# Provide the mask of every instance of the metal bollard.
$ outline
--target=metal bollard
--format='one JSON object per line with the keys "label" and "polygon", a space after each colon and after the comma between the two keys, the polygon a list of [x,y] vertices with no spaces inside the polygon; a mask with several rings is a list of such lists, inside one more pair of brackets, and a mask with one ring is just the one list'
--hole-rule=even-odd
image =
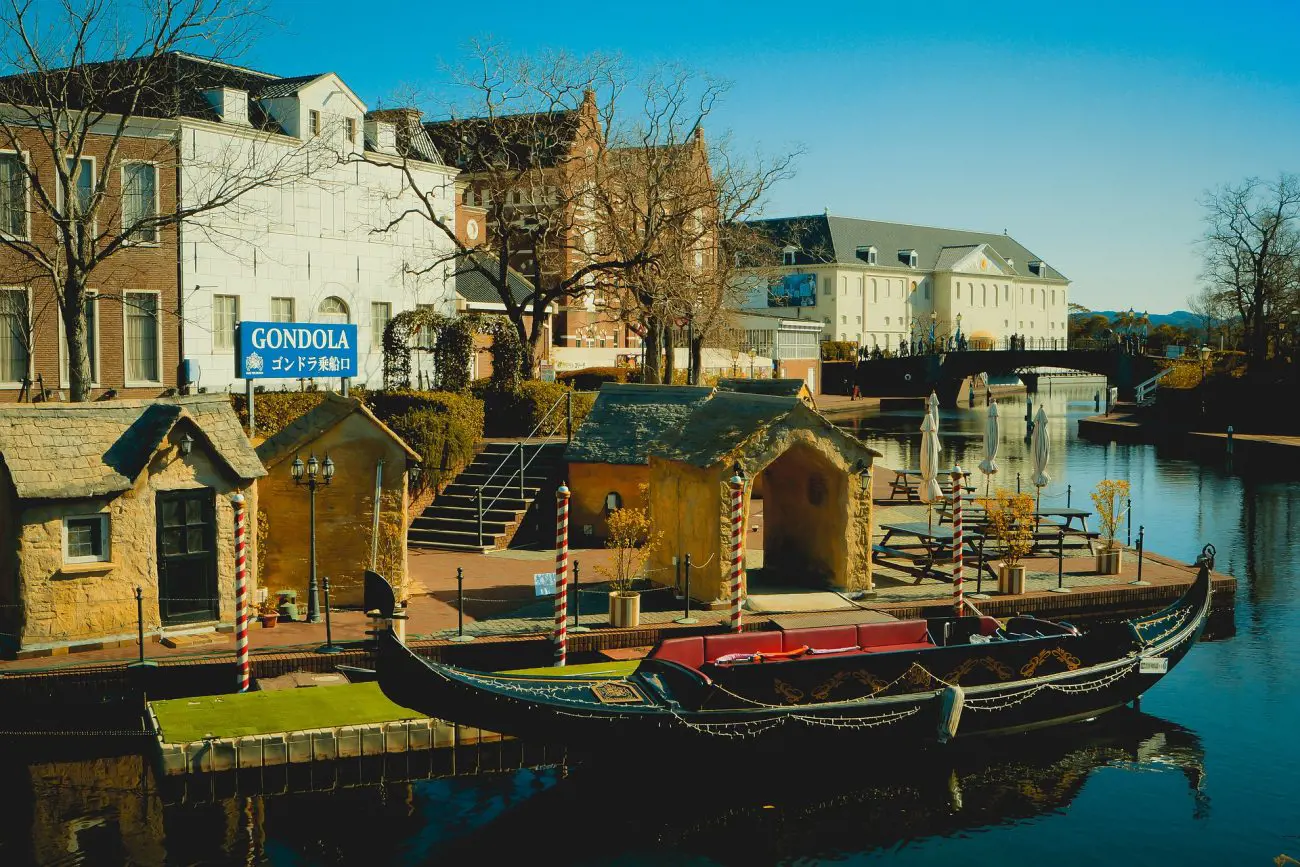
{"label": "metal bollard", "polygon": [[1144,537],[1144,526],[1140,524],[1137,545],[1138,566],[1136,580],[1131,584],[1144,586],[1150,584],[1142,579],[1143,563]]}
{"label": "metal bollard", "polygon": [[1095,392],[1094,399],[1094,408],[1096,412],[1100,412],[1100,392],[1099,390]]}
{"label": "metal bollard", "polygon": [[474,636],[470,635],[465,635],[463,631],[463,611],[464,607],[463,586],[463,568],[458,567],[456,576],[457,584],[457,600],[458,622],[457,635],[451,638],[450,641],[461,642],[466,642],[474,640]]}
{"label": "metal bollard", "polygon": [[1057,588],[1053,588],[1053,592],[1068,593],[1072,590],[1063,586],[1063,553],[1065,533],[1064,528],[1059,528],[1058,533],[1058,584]]}
{"label": "metal bollard", "polygon": [[1067,485],[1067,502],[1066,504],[1067,508],[1071,508],[1072,494],[1072,485]]}
{"label": "metal bollard", "polygon": [[1131,497],[1126,500],[1126,544],[1131,547],[1132,543],[1131,523],[1132,511]]}
{"label": "metal bollard", "polygon": [[483,493],[481,485],[476,491],[477,532],[477,544],[481,547],[483,543],[483,523],[484,519],[483,512]]}
{"label": "metal bollard", "polygon": [[568,632],[587,632],[591,629],[580,625],[580,601],[579,578],[579,561],[575,559],[572,566],[572,577],[571,586],[569,592],[573,601],[574,619],[574,625],[568,628]]}
{"label": "metal bollard", "polygon": [[143,609],[143,595],[142,588],[138,586],[135,589],[135,596],[137,603],[138,639],[139,644],[138,661],[140,665],[144,664],[145,657],[144,644]]}
{"label": "metal bollard", "polygon": [[1019,494],[1021,493],[1021,474],[1017,471],[1016,478],[1016,493]]}
{"label": "metal bollard", "polygon": [[690,584],[691,562],[691,556],[688,552],[684,559],[684,610],[683,617],[676,620],[675,623],[687,625],[697,623],[698,619],[691,617],[690,612]]}
{"label": "metal bollard", "polygon": [[1233,454],[1234,447],[1233,442],[1234,427],[1230,424],[1227,428],[1226,437],[1226,453],[1230,458]]}

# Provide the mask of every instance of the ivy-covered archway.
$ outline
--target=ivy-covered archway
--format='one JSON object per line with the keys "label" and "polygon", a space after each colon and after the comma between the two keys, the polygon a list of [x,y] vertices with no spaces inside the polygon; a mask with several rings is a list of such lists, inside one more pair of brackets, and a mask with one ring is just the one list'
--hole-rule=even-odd
{"label": "ivy-covered archway", "polygon": [[[504,316],[472,314],[450,317],[425,308],[400,312],[388,323],[383,336],[384,366],[384,385],[386,389],[411,387],[411,352],[415,351],[432,352],[434,367],[433,388],[438,391],[463,392],[469,388],[475,333],[486,334],[492,338],[491,352],[493,361],[492,388],[503,391],[515,391],[521,378],[523,354],[527,349],[508,319]],[[412,346],[412,339],[422,334],[427,336],[422,345]]]}

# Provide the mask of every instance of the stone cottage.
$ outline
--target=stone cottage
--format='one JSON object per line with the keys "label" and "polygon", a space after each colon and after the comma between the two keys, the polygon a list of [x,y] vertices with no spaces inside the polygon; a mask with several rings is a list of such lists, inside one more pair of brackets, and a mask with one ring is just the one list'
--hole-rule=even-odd
{"label": "stone cottage", "polygon": [[747,538],[754,484],[763,488],[762,567],[750,573],[751,583],[785,587],[793,585],[846,590],[870,589],[872,505],[870,477],[872,463],[880,454],[827,420],[796,396],[785,397],[721,391],[697,408],[662,445],[651,449],[649,460],[651,517],[663,541],[652,553],[648,567],[652,580],[671,584],[675,573],[671,558],[692,556],[691,596],[703,602],[726,598],[730,533],[730,480],[737,465],[747,480],[744,503]]}
{"label": "stone cottage", "polygon": [[[300,610],[305,613],[310,573],[310,497],[307,485],[294,482],[291,467],[296,456],[306,462],[313,453],[322,463],[328,455],[336,470],[328,485],[317,485],[316,500],[317,575],[330,578],[332,606],[360,606],[363,598],[363,572],[371,567],[373,544],[375,566],[404,598],[407,578],[408,473],[421,456],[371,413],[360,400],[328,393],[320,404],[258,446],[257,453],[270,475],[259,486],[265,537],[274,541],[264,551],[259,582],[273,594],[282,589],[296,590]],[[376,487],[379,491],[378,526],[375,522]]]}
{"label": "stone cottage", "polygon": [[0,641],[10,655],[50,655],[137,641],[136,587],[142,591],[146,635],[234,627],[234,552],[232,495],[243,492],[249,505],[250,557],[256,562],[256,479],[266,474],[224,395],[68,404],[17,405],[0,408],[0,614]]}
{"label": "stone cottage", "polygon": [[610,511],[625,505],[630,507],[644,505],[641,487],[650,483],[649,450],[676,431],[694,410],[714,394],[711,387],[606,383],[601,388],[591,410],[576,432],[565,454],[568,465],[568,484],[571,490],[570,523],[575,544],[601,544],[606,536],[606,518]]}

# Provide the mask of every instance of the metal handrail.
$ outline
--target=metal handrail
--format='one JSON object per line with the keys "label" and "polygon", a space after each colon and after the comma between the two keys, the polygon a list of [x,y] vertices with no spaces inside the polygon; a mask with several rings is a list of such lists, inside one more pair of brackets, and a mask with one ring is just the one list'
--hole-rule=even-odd
{"label": "metal handrail", "polygon": [[[485,481],[476,488],[477,536],[479,546],[483,544],[483,525],[485,512],[493,508],[517,473],[519,481],[519,494],[521,501],[525,499],[525,486],[526,472],[541,452],[540,445],[534,452],[532,458],[525,460],[524,446],[536,436],[562,402],[566,403],[566,440],[572,442],[572,391],[568,390],[552,404],[530,432],[516,444],[506,455]],[[497,475],[514,456],[519,451],[518,469],[512,471],[501,485],[499,491],[485,507],[483,503],[483,490],[492,484]]]}
{"label": "metal handrail", "polygon": [[1155,375],[1136,386],[1135,393],[1136,402],[1140,404],[1150,394],[1155,392],[1158,388],[1159,380],[1168,374],[1172,372],[1172,368],[1166,368]]}

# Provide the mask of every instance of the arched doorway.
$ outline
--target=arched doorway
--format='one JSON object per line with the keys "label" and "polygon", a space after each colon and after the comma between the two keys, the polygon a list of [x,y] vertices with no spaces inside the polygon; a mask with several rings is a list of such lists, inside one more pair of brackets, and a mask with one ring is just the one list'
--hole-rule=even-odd
{"label": "arched doorway", "polygon": [[[823,588],[835,584],[836,563],[843,563],[847,558],[848,522],[854,510],[850,507],[848,485],[854,478],[835,465],[817,449],[805,442],[797,442],[756,473],[753,490],[762,498],[750,502],[750,514],[761,521],[750,520],[762,528],[759,533],[750,532],[749,552],[762,551],[761,567],[749,569],[749,585],[756,590],[764,587],[791,586]],[[751,563],[759,561],[758,557],[749,557]]]}

